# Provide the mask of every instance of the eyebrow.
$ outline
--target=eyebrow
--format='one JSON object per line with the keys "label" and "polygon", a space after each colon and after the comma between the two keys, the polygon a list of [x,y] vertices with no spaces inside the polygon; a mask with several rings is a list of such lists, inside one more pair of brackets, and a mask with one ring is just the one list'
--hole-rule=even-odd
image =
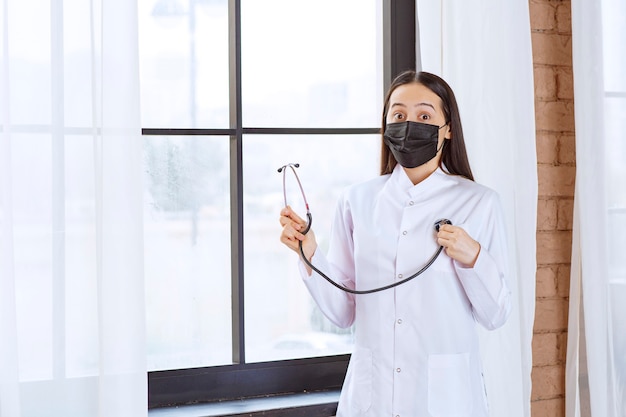
{"label": "eyebrow", "polygon": [[[420,102],[422,103],[417,103],[414,107],[426,106],[431,108],[434,110],[436,110],[434,106],[432,104],[425,102]],[[401,103],[394,103],[389,107],[391,108],[395,106],[407,107],[405,104]]]}

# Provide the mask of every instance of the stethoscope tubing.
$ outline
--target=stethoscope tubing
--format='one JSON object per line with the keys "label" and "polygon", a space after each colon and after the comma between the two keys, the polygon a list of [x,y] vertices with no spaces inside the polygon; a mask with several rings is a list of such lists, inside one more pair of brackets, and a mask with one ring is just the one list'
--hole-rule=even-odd
{"label": "stethoscope tubing", "polygon": [[[420,275],[432,265],[438,257],[443,249],[443,246],[439,246],[435,253],[425,265],[419,270],[410,276],[401,280],[384,286],[366,290],[360,290],[352,289],[338,283],[329,277],[323,272],[313,265],[307,258],[304,253],[302,241],[299,241],[299,250],[301,258],[304,263],[328,282],[337,288],[348,293],[358,295],[370,294],[394,288],[410,281]],[[306,208],[307,224],[305,228],[301,233],[306,236],[312,225],[312,216],[301,182],[295,169],[300,165],[296,163],[289,163],[278,169],[279,173],[283,172],[283,194],[285,207],[287,206],[286,189],[286,167],[291,169],[298,183]],[[435,227],[438,232],[440,224],[446,223],[451,224],[448,219],[442,219],[435,223]]]}
{"label": "stethoscope tubing", "polygon": [[321,276],[327,281],[334,286],[345,292],[359,295],[375,293],[393,288],[408,282],[420,275],[434,263],[443,249],[441,245],[424,267],[412,275],[406,278],[388,285],[367,290],[354,290],[344,286],[334,281],[313,265],[306,257],[303,251],[302,241],[299,241],[299,248],[301,257],[304,263]]}

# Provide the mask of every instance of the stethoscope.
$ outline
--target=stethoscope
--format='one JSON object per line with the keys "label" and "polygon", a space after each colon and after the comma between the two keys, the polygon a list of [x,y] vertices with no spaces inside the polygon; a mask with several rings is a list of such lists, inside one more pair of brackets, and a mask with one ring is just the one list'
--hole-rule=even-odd
{"label": "stethoscope", "polygon": [[[303,250],[302,241],[299,241],[299,249],[301,257],[304,263],[330,283],[337,288],[348,293],[355,294],[368,294],[382,291],[396,287],[412,280],[428,269],[435,261],[443,250],[443,246],[439,246],[435,253],[425,265],[419,271],[408,277],[385,286],[367,290],[353,290],[337,283],[313,265],[306,257]],[[290,168],[294,175],[299,186],[306,210],[307,224],[305,228],[301,233],[306,235],[310,229],[312,224],[312,217],[306,197],[301,183],[295,168],[299,167],[299,163],[289,163],[279,168],[278,172],[283,174],[283,194],[285,207],[287,207],[286,186],[286,174],[287,168]],[[440,219],[434,223],[435,230],[438,232],[441,225],[453,223],[447,219]]]}

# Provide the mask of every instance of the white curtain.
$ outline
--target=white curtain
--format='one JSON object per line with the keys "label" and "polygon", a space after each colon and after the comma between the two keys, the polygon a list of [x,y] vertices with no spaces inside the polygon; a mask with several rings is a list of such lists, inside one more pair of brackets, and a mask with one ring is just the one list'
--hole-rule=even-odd
{"label": "white curtain", "polygon": [[441,75],[452,87],[459,103],[468,153],[476,181],[495,189],[501,197],[507,222],[510,254],[510,271],[509,282],[513,295],[513,312],[505,326],[493,332],[481,331],[481,345],[486,384],[491,416],[530,416],[531,375],[532,367],[532,341],[535,301],[537,183],[533,71],[530,32],[529,6],[527,0],[502,1],[494,0],[465,1],[461,0],[419,0],[418,4],[419,42],[422,69]]}
{"label": "white curtain", "polygon": [[136,1],[130,0],[0,0],[0,417],[53,416],[147,416],[147,390],[145,358],[142,217],[142,167],[139,95]]}
{"label": "white curtain", "polygon": [[626,247],[626,142],[626,51],[624,44],[626,37],[626,3],[622,0],[572,0],[572,26],[576,137],[576,175],[575,208],[568,333],[568,348],[566,368],[566,416],[571,417],[585,416],[620,417],[626,416],[626,269],[623,259]]}

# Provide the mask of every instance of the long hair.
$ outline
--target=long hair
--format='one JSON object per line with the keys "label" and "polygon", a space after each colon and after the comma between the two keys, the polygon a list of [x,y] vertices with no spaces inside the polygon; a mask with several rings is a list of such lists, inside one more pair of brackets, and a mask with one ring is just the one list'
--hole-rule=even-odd
{"label": "long hair", "polygon": [[473,181],[474,179],[467,155],[458,106],[453,92],[449,85],[441,78],[431,73],[409,70],[401,73],[393,81],[386,95],[383,109],[381,137],[381,175],[390,174],[398,163],[382,138],[386,127],[386,120],[389,107],[390,96],[398,86],[414,83],[420,84],[426,87],[438,96],[441,100],[446,123],[449,123],[451,131],[451,139],[445,141],[442,150],[442,155],[438,166],[450,174],[462,176]]}

